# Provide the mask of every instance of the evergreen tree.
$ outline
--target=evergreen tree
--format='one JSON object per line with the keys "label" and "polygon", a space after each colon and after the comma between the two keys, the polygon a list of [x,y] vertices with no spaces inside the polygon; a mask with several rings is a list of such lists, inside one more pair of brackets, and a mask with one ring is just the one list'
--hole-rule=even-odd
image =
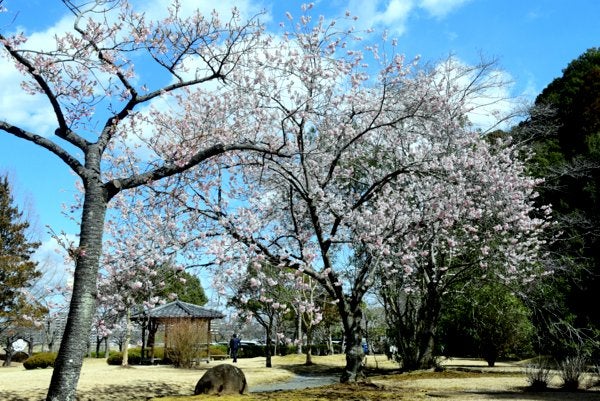
{"label": "evergreen tree", "polygon": [[8,179],[5,175],[0,181],[0,334],[6,355],[5,357],[4,366],[10,366],[13,351],[12,342],[21,336],[20,332],[32,324],[32,319],[45,311],[37,301],[28,297],[27,291],[42,274],[37,269],[37,262],[30,260],[31,256],[40,245],[36,242],[30,242],[26,236],[29,223],[23,218],[23,214],[13,203]]}
{"label": "evergreen tree", "polygon": [[8,179],[5,175],[0,182],[0,316],[4,317],[15,312],[15,308],[21,304],[25,296],[22,290],[32,287],[34,280],[42,275],[37,269],[37,262],[30,259],[33,254],[40,244],[36,242],[31,242],[27,239],[26,232],[29,227],[29,223],[23,219],[23,214],[13,203]]}
{"label": "evergreen tree", "polygon": [[179,271],[175,274],[172,268],[166,265],[161,268],[160,276],[164,278],[165,287],[160,290],[158,295],[162,298],[167,299],[170,294],[176,294],[178,300],[189,303],[202,306],[208,302],[208,299],[202,286],[200,279],[196,276],[184,270],[183,271]]}
{"label": "evergreen tree", "polygon": [[551,110],[550,114],[532,115],[530,119],[522,124],[514,133],[531,143],[534,155],[530,165],[530,172],[546,180],[540,188],[539,203],[552,204],[553,214],[560,224],[562,236],[547,249],[554,256],[553,261],[558,270],[545,286],[537,288],[536,298],[540,307],[536,314],[542,336],[541,351],[561,354],[579,352],[582,346],[600,341],[600,312],[595,304],[600,287],[600,48],[591,48],[570,63],[563,71],[562,76],[554,79],[535,100],[535,110]]}

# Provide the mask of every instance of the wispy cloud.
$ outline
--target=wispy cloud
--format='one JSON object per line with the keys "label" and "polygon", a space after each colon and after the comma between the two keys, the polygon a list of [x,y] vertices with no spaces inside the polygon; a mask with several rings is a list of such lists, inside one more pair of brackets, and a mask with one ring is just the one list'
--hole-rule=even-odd
{"label": "wispy cloud", "polygon": [[[3,58],[0,64],[0,108],[0,118],[45,137],[52,135],[57,125],[56,118],[49,103],[43,95],[30,95],[21,89],[21,83],[24,77],[17,70],[12,61]],[[54,37],[69,30],[72,26],[73,20],[72,15],[67,15],[47,30],[29,33],[23,27],[17,27],[13,32],[23,32],[29,37],[25,47],[35,50],[44,50],[53,49],[55,44]]]}
{"label": "wispy cloud", "polygon": [[421,0],[419,3],[419,7],[426,10],[431,16],[438,18],[443,18],[451,12],[459,8],[472,0]]}
{"label": "wispy cloud", "polygon": [[425,10],[429,16],[440,19],[443,18],[451,12],[459,8],[471,0],[376,0],[367,2],[360,0],[349,0],[345,7],[354,15],[360,16],[359,23],[362,28],[384,28],[396,35],[401,35],[405,32],[407,22],[411,15],[421,10]]}

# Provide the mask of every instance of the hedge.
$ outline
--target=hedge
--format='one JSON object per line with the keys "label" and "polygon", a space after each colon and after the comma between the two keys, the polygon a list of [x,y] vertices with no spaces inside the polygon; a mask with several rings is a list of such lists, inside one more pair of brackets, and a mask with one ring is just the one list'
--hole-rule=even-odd
{"label": "hedge", "polygon": [[43,353],[34,354],[23,362],[23,366],[28,370],[40,368],[44,369],[48,367],[53,367],[57,354],[45,352]]}

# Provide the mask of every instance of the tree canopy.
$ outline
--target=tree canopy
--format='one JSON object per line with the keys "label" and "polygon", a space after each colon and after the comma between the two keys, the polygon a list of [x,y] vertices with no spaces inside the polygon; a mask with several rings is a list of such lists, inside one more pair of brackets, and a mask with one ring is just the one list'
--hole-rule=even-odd
{"label": "tree canopy", "polygon": [[[553,311],[555,323],[563,317],[563,324],[581,329],[578,335],[569,335],[564,331],[556,334],[576,343],[597,338],[600,319],[600,311],[595,307],[597,295],[600,290],[600,87],[600,48],[591,48],[566,66],[561,76],[553,80],[536,99],[534,110],[530,118],[516,130],[517,136],[530,143],[535,154],[530,163],[530,171],[546,181],[539,187],[540,193],[539,202],[552,204],[555,217],[563,234],[549,249],[559,272],[553,279],[554,283],[539,290],[539,305],[544,304]],[[553,302],[547,303],[548,291],[554,292]],[[551,348],[557,349],[556,343],[551,341]],[[546,110],[539,115],[537,110]],[[546,327],[545,332],[553,332]]]}
{"label": "tree canopy", "polygon": [[23,217],[23,213],[14,204],[8,177],[4,176],[0,181],[0,317],[4,317],[17,311],[22,304],[27,302],[25,290],[31,287],[37,278],[41,277],[41,272],[37,270],[37,263],[31,257],[40,244],[28,239],[28,232],[29,224]]}

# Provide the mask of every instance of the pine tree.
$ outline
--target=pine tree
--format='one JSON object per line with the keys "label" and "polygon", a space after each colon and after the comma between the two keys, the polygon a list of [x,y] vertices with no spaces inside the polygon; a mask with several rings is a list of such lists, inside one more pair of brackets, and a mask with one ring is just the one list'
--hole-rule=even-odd
{"label": "pine tree", "polygon": [[31,256],[39,246],[38,242],[28,241],[27,234],[29,223],[23,218],[23,214],[13,203],[8,179],[5,175],[0,181],[0,334],[11,326],[16,321],[21,319],[23,314],[31,311],[30,303],[24,290],[32,287],[36,279],[41,276],[41,272],[37,270],[37,262],[31,260]]}

